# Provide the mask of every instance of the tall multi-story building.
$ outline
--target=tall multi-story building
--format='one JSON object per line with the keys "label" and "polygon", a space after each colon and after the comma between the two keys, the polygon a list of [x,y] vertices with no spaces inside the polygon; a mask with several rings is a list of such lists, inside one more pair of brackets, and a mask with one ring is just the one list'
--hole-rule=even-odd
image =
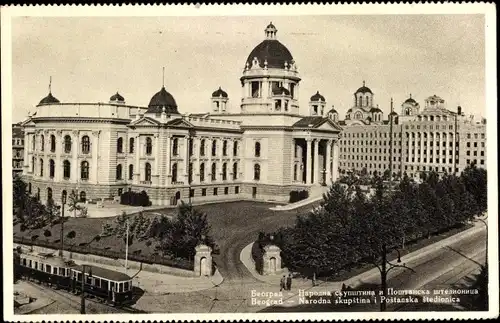
{"label": "tall multi-story building", "polygon": [[[389,172],[392,167],[392,174],[400,175],[406,173],[411,177],[418,178],[424,172],[435,171],[439,173],[459,174],[468,165],[474,162],[480,167],[486,167],[486,119],[477,122],[470,116],[466,116],[459,106],[456,111],[449,111],[445,106],[445,101],[438,96],[433,95],[425,99],[425,106],[421,109],[420,104],[411,96],[401,104],[400,114],[394,111],[391,99],[391,113],[384,120],[382,111],[374,103],[374,94],[364,83],[354,94],[354,103],[352,108],[348,110],[345,120],[339,122],[343,129],[340,142],[340,157],[339,166],[341,174],[352,170],[363,171],[369,174]],[[330,118],[338,120],[338,113],[333,111]]]}
{"label": "tall multi-story building", "polygon": [[17,175],[22,173],[23,169],[24,147],[24,133],[22,125],[20,123],[12,124],[12,162],[13,176]]}
{"label": "tall multi-story building", "polygon": [[114,197],[127,190],[147,192],[154,204],[163,205],[185,199],[207,200],[245,198],[265,200],[288,201],[291,190],[310,190],[336,179],[338,167],[338,138],[341,128],[325,115],[326,102],[319,92],[311,97],[308,115],[300,115],[298,100],[301,79],[291,52],[276,39],[277,28],[271,22],[265,30],[265,39],[253,49],[245,62],[241,78],[242,96],[237,112],[228,108],[229,95],[219,87],[211,96],[209,112],[198,114],[182,114],[173,96],[164,86],[152,96],[147,107],[127,105],[123,96],[117,93],[106,103],[62,103],[50,93],[36,106],[36,112],[24,122],[26,148],[24,158],[24,174],[28,182],[28,189],[43,200],[51,197],[57,200],[72,190],[78,192],[81,200]]}

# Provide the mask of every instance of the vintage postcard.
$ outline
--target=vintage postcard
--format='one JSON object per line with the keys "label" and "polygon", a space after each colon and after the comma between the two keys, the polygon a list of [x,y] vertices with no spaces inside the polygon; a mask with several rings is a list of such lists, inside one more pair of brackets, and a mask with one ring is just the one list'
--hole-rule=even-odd
{"label": "vintage postcard", "polygon": [[488,318],[498,317],[498,231],[496,31],[496,13],[494,4],[306,5],[191,5],[177,6],[32,6],[5,6],[1,8],[1,49],[2,105],[4,321],[272,320],[298,320]]}

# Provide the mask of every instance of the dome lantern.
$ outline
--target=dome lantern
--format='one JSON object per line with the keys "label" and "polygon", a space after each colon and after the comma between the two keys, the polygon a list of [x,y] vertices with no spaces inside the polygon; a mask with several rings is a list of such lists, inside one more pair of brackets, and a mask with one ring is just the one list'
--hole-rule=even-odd
{"label": "dome lantern", "polygon": [[146,113],[151,113],[160,114],[163,110],[164,107],[167,114],[179,114],[177,107],[176,101],[170,93],[166,91],[165,87],[163,86],[160,91],[155,94],[151,99]]}
{"label": "dome lantern", "polygon": [[277,30],[275,26],[274,26],[272,22],[270,22],[270,24],[266,27],[265,31],[266,39],[276,39]]}
{"label": "dome lantern", "polygon": [[323,117],[325,111],[326,101],[325,97],[320,94],[318,90],[313,96],[311,96],[309,104],[310,115],[313,116],[319,116]]}
{"label": "dome lantern", "polygon": [[109,100],[110,103],[120,104],[124,104],[125,102],[125,100],[123,96],[118,93],[118,91],[117,90],[116,94],[112,95]]}
{"label": "dome lantern", "polygon": [[219,88],[215,91],[212,94],[211,100],[212,104],[212,108],[213,112],[218,113],[225,113],[227,108],[228,96],[227,92],[225,92],[219,85]]}

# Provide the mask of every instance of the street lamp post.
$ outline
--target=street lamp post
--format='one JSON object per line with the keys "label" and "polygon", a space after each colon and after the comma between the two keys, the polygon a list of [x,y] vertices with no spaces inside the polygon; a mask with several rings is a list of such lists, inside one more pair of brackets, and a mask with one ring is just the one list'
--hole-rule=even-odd
{"label": "street lamp post", "polygon": [[484,220],[487,220],[488,216],[487,216],[483,219],[477,218],[477,220],[481,222],[485,225],[486,229],[486,248],[485,263],[486,268],[488,265],[488,225],[486,221]]}
{"label": "street lamp post", "polygon": [[61,212],[61,216],[60,223],[61,221],[60,238],[60,244],[59,256],[62,257],[63,257],[64,239],[64,215],[66,200],[66,194],[62,194],[62,198],[61,203],[62,201]]}
{"label": "street lamp post", "polygon": [[128,254],[129,236],[129,221],[127,217],[126,224],[126,244],[125,249],[126,247],[125,254],[125,268],[127,271],[128,267]]}
{"label": "street lamp post", "polygon": [[[382,257],[381,266],[376,265],[380,271],[381,275],[381,283],[382,295],[384,298],[380,303],[380,311],[386,311],[387,289],[387,278],[389,271],[395,268],[403,268],[408,269],[415,273],[413,269],[408,267],[404,264],[400,265],[391,263],[387,259],[387,246],[384,244],[382,247]],[[398,254],[397,262],[401,264],[401,255],[399,249],[395,249]]]}

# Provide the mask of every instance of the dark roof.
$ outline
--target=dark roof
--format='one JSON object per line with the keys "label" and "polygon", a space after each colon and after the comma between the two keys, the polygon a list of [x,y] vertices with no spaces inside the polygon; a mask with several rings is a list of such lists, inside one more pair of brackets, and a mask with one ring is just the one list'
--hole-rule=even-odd
{"label": "dark roof", "polygon": [[222,90],[220,86],[217,90],[212,93],[212,97],[221,97],[228,98],[228,94],[223,90]]}
{"label": "dark roof", "polygon": [[313,127],[317,126],[323,123],[326,119],[326,118],[318,116],[317,117],[313,116],[309,116],[311,117],[305,117],[293,124],[293,127],[303,127],[308,128],[310,124]]}
{"label": "dark roof", "polygon": [[117,91],[115,95],[114,93],[114,95],[110,97],[110,101],[117,101],[124,102],[125,100],[123,96],[121,96]]}
{"label": "dark roof", "polygon": [[[119,272],[100,267],[92,265],[85,265],[85,269],[86,273],[87,273],[91,272],[93,277],[94,276],[114,281],[127,281],[132,279],[129,275]],[[74,269],[78,271],[82,272],[82,265],[78,265]]]}
{"label": "dark roof", "polygon": [[47,104],[60,103],[60,101],[56,98],[53,96],[51,92],[49,92],[49,94],[39,102],[39,105]]}
{"label": "dark roof", "polygon": [[382,112],[382,110],[378,108],[371,108],[370,111],[371,113],[376,112]]}
{"label": "dark roof", "polygon": [[346,125],[345,121],[343,120],[341,120],[337,122],[339,123],[337,124],[342,125]]}
{"label": "dark roof", "polygon": [[336,109],[333,107],[331,107],[333,108],[328,111],[329,113],[332,112],[337,113]]}
{"label": "dark roof", "polygon": [[390,114],[389,112],[389,116],[393,115],[398,116],[398,114],[394,111],[393,110]]}
{"label": "dark roof", "polygon": [[319,95],[319,91],[317,91],[317,93],[312,96],[311,95],[310,101],[321,101],[325,102],[326,101],[324,97],[320,93]]}
{"label": "dark roof", "polygon": [[279,68],[284,69],[285,61],[289,64],[293,64],[293,58],[289,50],[282,44],[278,40],[274,39],[266,39],[254,48],[248,57],[246,62],[252,67],[252,62],[255,57],[259,60],[260,67],[264,67],[264,61],[267,60],[267,68]]}
{"label": "dark roof", "polygon": [[175,100],[171,94],[166,91],[165,87],[162,87],[160,91],[155,94],[151,99],[149,104],[146,113],[161,113],[164,107],[167,114],[179,114]]}
{"label": "dark roof", "polygon": [[347,110],[347,114],[348,113],[352,112],[352,108],[350,108]]}
{"label": "dark roof", "polygon": [[280,87],[273,88],[272,93],[274,95],[282,95],[282,94],[286,95],[290,95],[290,91],[282,86]]}
{"label": "dark roof", "polygon": [[270,22],[268,26],[267,25],[266,30],[268,28],[272,28],[276,29],[276,28],[272,22]]}
{"label": "dark roof", "polygon": [[14,124],[12,128],[12,137],[15,138],[24,138],[24,132],[22,127],[17,124]]}
{"label": "dark roof", "polygon": [[363,85],[363,86],[358,89],[355,93],[369,93],[373,94],[373,93],[370,88],[367,87]]}

